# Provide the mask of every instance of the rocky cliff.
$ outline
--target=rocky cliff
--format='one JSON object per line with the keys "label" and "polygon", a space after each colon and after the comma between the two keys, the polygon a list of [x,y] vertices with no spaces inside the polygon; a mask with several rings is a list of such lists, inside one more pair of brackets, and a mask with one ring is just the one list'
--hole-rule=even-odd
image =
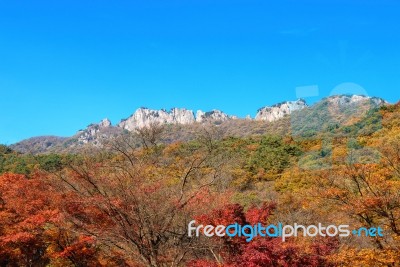
{"label": "rocky cliff", "polygon": [[329,104],[334,105],[338,107],[343,107],[364,102],[374,106],[381,106],[389,103],[381,98],[375,97],[371,97],[360,95],[335,95],[326,98],[322,100],[322,101],[326,100]]}
{"label": "rocky cliff", "polygon": [[301,99],[300,99],[296,101],[288,101],[273,105],[274,106],[266,106],[258,110],[256,115],[255,120],[272,122],[282,118],[287,115],[290,115],[293,111],[300,110],[307,107],[307,105],[305,101]]}
{"label": "rocky cliff", "polygon": [[130,131],[141,128],[149,126],[153,124],[191,124],[195,122],[203,123],[208,122],[216,123],[226,121],[226,120],[236,118],[233,116],[229,116],[221,111],[217,110],[213,110],[208,112],[204,112],[200,110],[197,111],[195,116],[192,110],[188,110],[184,108],[173,108],[169,111],[163,110],[154,110],[146,108],[139,108],[128,118],[120,122],[117,126]]}
{"label": "rocky cliff", "polygon": [[100,131],[104,129],[109,128],[112,126],[111,122],[109,119],[105,118],[100,123],[96,124],[92,124],[88,125],[86,129],[78,131],[76,135],[79,143],[85,144],[93,141],[96,139],[97,135]]}
{"label": "rocky cliff", "polygon": [[128,118],[121,121],[117,126],[130,131],[141,128],[149,126],[153,124],[175,124],[173,123],[188,124],[193,123],[195,120],[193,112],[192,110],[173,108],[168,113],[165,109],[159,110],[154,110],[142,107],[138,109]]}
{"label": "rocky cliff", "polygon": [[222,122],[230,119],[234,119],[237,117],[235,116],[230,116],[226,114],[219,110],[214,110],[208,112],[204,112],[200,110],[199,109],[196,113],[196,122]]}

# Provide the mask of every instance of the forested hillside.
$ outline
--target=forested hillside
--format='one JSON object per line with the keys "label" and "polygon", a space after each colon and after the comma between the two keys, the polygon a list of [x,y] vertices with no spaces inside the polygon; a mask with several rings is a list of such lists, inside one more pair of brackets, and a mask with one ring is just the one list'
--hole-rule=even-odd
{"label": "forested hillside", "polygon": [[[44,154],[19,153],[6,146],[0,146],[0,266],[190,266],[195,267],[218,266],[398,266],[400,259],[400,104],[380,106],[372,105],[351,106],[339,112],[325,100],[314,107],[272,123],[237,120],[218,125],[196,125],[189,127],[178,125],[158,125],[119,135],[100,146],[86,146],[76,151],[58,150]],[[293,237],[283,242],[280,238],[258,237],[247,243],[244,237],[189,237],[187,227],[191,220],[212,225],[237,223],[248,224],[264,223],[305,224],[347,224],[355,228],[381,227],[384,233],[383,237],[362,236],[334,237]]]}

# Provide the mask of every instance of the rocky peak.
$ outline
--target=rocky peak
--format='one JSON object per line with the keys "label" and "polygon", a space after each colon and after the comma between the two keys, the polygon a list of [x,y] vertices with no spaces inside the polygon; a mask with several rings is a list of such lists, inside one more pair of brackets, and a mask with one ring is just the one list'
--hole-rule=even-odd
{"label": "rocky peak", "polygon": [[148,127],[153,124],[191,124],[197,122],[201,123],[208,122],[220,122],[225,121],[229,119],[235,119],[235,116],[229,116],[221,111],[219,110],[213,110],[208,112],[204,112],[200,110],[197,111],[195,116],[192,110],[188,110],[184,108],[172,108],[169,112],[163,109],[159,110],[154,110],[146,108],[140,108],[135,111],[135,113],[128,118],[120,122],[117,126],[127,130],[131,131],[145,127]]}
{"label": "rocky peak", "polygon": [[234,118],[229,116],[223,112],[219,110],[215,110],[214,108],[214,110],[207,112],[203,112],[202,110],[198,110],[196,113],[196,122],[201,122],[199,123],[208,122],[220,122],[225,121],[229,119]]}
{"label": "rocky peak", "polygon": [[194,122],[195,120],[195,118],[192,110],[188,110],[183,108],[173,108],[170,113],[172,114],[174,123],[185,124],[189,124]]}
{"label": "rocky peak", "polygon": [[98,124],[100,128],[106,128],[111,126],[112,125],[111,121],[107,118],[104,119]]}
{"label": "rocky peak", "polygon": [[267,106],[259,109],[256,115],[255,120],[272,122],[282,118],[287,115],[290,115],[293,111],[300,110],[307,107],[305,100],[301,99],[294,101],[288,101],[276,104],[272,106]]}
{"label": "rocky peak", "polygon": [[194,115],[192,110],[176,108],[171,109],[168,113],[165,109],[158,110],[154,110],[146,108],[138,108],[133,115],[126,119],[121,121],[118,126],[122,128],[130,131],[141,128],[148,127],[153,124],[173,124],[177,123],[182,124],[186,124],[193,123],[195,120]]}
{"label": "rocky peak", "polygon": [[103,119],[103,120],[96,124],[96,123],[88,125],[86,129],[78,131],[77,135],[78,137],[78,141],[84,143],[88,143],[93,140],[94,140],[97,133],[104,129],[112,127],[111,121],[107,118]]}
{"label": "rocky peak", "polygon": [[328,103],[336,105],[340,107],[343,106],[351,105],[357,103],[363,102],[367,102],[367,101],[371,104],[379,106],[383,105],[388,103],[386,101],[380,98],[361,95],[335,95],[333,96],[328,97],[325,99],[329,102]]}

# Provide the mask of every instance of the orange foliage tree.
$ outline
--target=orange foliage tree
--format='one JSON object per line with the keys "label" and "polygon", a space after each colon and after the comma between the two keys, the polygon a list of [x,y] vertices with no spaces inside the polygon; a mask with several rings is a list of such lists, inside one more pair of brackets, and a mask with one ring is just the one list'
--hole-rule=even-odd
{"label": "orange foliage tree", "polygon": [[51,186],[47,183],[37,174],[32,175],[32,178],[28,179],[23,175],[11,174],[2,174],[0,178],[0,265],[5,266],[44,266],[50,262],[51,256],[47,250],[49,246],[50,232],[51,226],[60,219],[60,214],[55,204],[55,196],[54,191]]}
{"label": "orange foliage tree", "polygon": [[[69,162],[68,167],[56,175],[55,179],[62,182],[60,189],[63,194],[62,209],[71,226],[82,235],[90,237],[105,248],[105,252],[120,256],[124,264],[134,266],[178,266],[183,264],[199,245],[187,236],[187,225],[194,215],[208,208],[222,204],[228,199],[219,181],[222,174],[225,158],[210,142],[187,144],[174,144],[166,147],[157,145],[154,140],[142,149],[137,149],[132,140],[123,139],[112,144],[112,154],[106,154],[104,159],[83,158]],[[219,186],[218,194],[215,188]],[[63,255],[69,255],[66,250]]]}

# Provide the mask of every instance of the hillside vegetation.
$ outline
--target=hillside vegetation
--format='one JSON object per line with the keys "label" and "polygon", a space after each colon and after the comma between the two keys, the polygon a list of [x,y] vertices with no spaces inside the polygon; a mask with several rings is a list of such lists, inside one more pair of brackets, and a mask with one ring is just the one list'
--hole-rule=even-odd
{"label": "hillside vegetation", "polygon": [[[398,266],[400,259],[400,104],[378,107],[367,103],[342,109],[323,101],[318,105],[272,123],[236,120],[216,125],[158,125],[135,132],[123,132],[99,146],[83,146],[78,149],[62,149],[65,139],[51,150],[32,149],[35,153],[20,153],[15,150],[20,144],[11,148],[0,145],[0,266],[7,266],[287,266]],[[304,237],[290,238],[284,242],[277,238],[257,237],[247,243],[244,237],[189,238],[187,230],[188,224],[193,219],[203,224],[217,225],[238,222],[245,224],[263,223],[312,224],[347,224],[355,228],[382,227],[384,237],[351,236],[343,238],[335,237]]]}

